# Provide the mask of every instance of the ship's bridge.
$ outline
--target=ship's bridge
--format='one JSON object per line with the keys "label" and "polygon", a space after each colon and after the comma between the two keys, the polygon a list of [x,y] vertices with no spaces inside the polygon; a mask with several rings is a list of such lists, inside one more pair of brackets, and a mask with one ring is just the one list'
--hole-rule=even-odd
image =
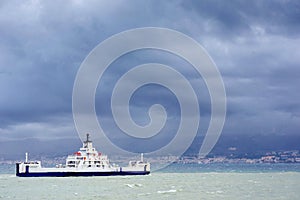
{"label": "ship's bridge", "polygon": [[109,160],[108,160],[107,156],[100,153],[93,147],[92,142],[89,138],[89,134],[87,134],[86,142],[84,140],[83,145],[78,152],[74,153],[74,155],[70,155],[67,157],[66,164],[67,167],[100,167],[104,168],[106,167],[110,168]]}

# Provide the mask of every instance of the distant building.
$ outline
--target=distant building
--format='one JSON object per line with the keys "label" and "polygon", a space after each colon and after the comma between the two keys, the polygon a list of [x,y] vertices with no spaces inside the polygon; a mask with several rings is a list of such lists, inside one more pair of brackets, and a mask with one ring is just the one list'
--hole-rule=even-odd
{"label": "distant building", "polygon": [[269,156],[265,156],[261,157],[261,161],[265,163],[277,163],[279,161],[279,157],[277,157],[273,155],[267,155]]}
{"label": "distant building", "polygon": [[228,150],[231,151],[236,151],[238,149],[235,147],[229,147]]}

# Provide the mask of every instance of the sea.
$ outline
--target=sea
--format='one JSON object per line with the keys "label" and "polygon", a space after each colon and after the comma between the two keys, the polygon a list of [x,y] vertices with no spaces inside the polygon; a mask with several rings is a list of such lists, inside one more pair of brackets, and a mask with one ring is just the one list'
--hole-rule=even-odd
{"label": "sea", "polygon": [[203,199],[207,200],[214,199],[226,199],[230,200],[239,199],[270,199],[274,200],[278,199],[295,200],[300,200],[300,164],[218,164],[173,164],[163,170],[157,171],[145,176],[127,176],[105,177],[39,177],[27,178],[14,176],[15,165],[0,165],[0,199],[28,199],[32,200],[39,199],[72,199],[89,200],[122,199],[126,200],[139,199],[173,199],[178,200]]}

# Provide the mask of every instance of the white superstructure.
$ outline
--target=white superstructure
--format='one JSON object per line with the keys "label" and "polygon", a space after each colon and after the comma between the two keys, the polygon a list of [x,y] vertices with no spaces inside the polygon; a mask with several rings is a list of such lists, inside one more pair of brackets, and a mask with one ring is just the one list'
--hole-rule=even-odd
{"label": "white superstructure", "polygon": [[27,152],[25,162],[17,163],[17,170],[16,175],[19,176],[94,176],[117,175],[135,175],[150,174],[150,163],[143,161],[143,154],[140,161],[130,161],[127,167],[120,167],[115,165],[111,165],[107,156],[97,151],[93,146],[88,133],[87,136],[87,140],[83,142],[83,146],[75,153],[67,157],[65,165],[60,164],[53,168],[46,168],[42,167],[40,161],[28,161],[28,156]]}

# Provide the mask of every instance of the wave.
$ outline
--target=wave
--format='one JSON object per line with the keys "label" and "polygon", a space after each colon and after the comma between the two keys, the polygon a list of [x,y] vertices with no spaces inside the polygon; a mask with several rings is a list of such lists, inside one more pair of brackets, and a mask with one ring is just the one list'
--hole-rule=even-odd
{"label": "wave", "polygon": [[161,191],[157,191],[157,193],[162,194],[172,193],[176,193],[178,191],[175,189],[169,189],[171,190]]}
{"label": "wave", "polygon": [[124,184],[127,186],[131,188],[137,187],[141,187],[143,185],[141,184]]}

